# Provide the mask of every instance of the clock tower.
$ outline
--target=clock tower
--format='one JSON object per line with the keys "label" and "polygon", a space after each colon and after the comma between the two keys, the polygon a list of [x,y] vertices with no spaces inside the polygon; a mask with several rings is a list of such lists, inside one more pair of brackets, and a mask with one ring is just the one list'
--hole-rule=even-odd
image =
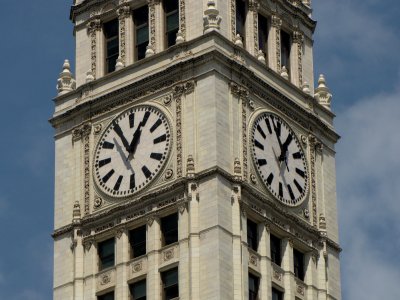
{"label": "clock tower", "polygon": [[314,88],[313,57],[313,35],[316,24],[311,15],[311,0],[74,0],[70,12],[76,43],[75,76],[67,59],[58,80],[54,115],[50,121],[55,131],[54,299],[105,300],[117,299],[182,300],[210,299],[243,300],[306,300],[341,299],[335,164],[335,144],[339,138],[333,126],[332,98],[324,77],[320,75]]}

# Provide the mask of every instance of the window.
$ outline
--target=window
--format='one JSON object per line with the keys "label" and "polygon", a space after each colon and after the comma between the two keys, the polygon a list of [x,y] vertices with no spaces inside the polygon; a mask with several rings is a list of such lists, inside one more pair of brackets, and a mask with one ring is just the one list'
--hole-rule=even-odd
{"label": "window", "polygon": [[178,273],[178,268],[175,268],[161,273],[163,288],[163,300],[168,300],[173,299],[179,297]]}
{"label": "window", "polygon": [[99,243],[98,246],[99,266],[99,270],[102,270],[109,267],[114,266],[115,242],[114,238],[112,238]]}
{"label": "window", "polygon": [[148,12],[148,6],[143,6],[133,11],[133,16],[135,28],[135,60],[137,61],[145,58],[146,49],[149,42],[149,35]]}
{"label": "window", "polygon": [[268,19],[263,16],[259,14],[258,17],[258,31],[259,45],[259,49],[266,53],[268,52]]}
{"label": "window", "polygon": [[259,279],[258,277],[254,275],[249,273],[248,281],[249,291],[249,300],[257,300],[258,298],[259,283]]}
{"label": "window", "polygon": [[280,291],[274,288],[272,288],[272,300],[283,300],[283,293]]}
{"label": "window", "polygon": [[118,58],[119,54],[119,28],[118,19],[114,19],[110,21],[103,24],[103,29],[105,40],[105,50],[106,64],[105,68],[106,73],[109,73],[115,71],[116,62]]}
{"label": "window", "polygon": [[114,300],[114,291],[108,293],[97,297],[98,300]]}
{"label": "window", "polygon": [[139,281],[129,285],[130,294],[131,296],[131,300],[146,300],[146,279]]}
{"label": "window", "polygon": [[286,32],[285,31],[281,31],[281,64],[282,68],[284,65],[289,73],[290,69],[290,61],[291,43],[291,39],[290,35]]}
{"label": "window", "polygon": [[258,247],[258,233],[257,224],[252,221],[248,219],[247,220],[247,239],[248,247],[249,247],[255,251],[257,251]]}
{"label": "window", "polygon": [[236,34],[238,34],[243,38],[243,42],[244,42],[245,36],[245,27],[247,11],[246,10],[246,0],[236,0]]}
{"label": "window", "polygon": [[178,241],[178,214],[174,214],[170,215],[163,218],[161,218],[161,225],[162,241],[162,245],[165,246],[174,243]]}
{"label": "window", "polygon": [[281,240],[277,237],[271,234],[270,237],[270,249],[271,261],[276,264],[276,265],[281,266]]}
{"label": "window", "polygon": [[172,46],[175,45],[176,41],[176,36],[178,32],[179,28],[179,5],[178,0],[165,0],[163,1],[163,5],[165,16],[165,26],[166,42],[166,46],[167,48]]}
{"label": "window", "polygon": [[129,237],[131,249],[131,258],[135,258],[143,255],[146,254],[146,225],[139,227],[130,231],[129,233]]}
{"label": "window", "polygon": [[296,277],[301,280],[304,281],[304,274],[305,276],[304,267],[304,254],[299,251],[295,249],[293,249],[294,268],[294,272],[295,276]]}

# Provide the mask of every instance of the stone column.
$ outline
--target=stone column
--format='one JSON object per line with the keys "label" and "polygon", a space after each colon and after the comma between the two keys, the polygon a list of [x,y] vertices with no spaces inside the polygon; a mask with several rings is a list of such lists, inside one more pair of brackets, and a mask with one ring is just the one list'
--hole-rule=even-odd
{"label": "stone column", "polygon": [[199,250],[200,246],[199,233],[199,204],[198,197],[197,184],[193,183],[189,183],[188,188],[188,198],[190,199],[189,206],[189,238],[190,251],[189,255],[190,263],[190,292],[192,299],[200,299],[200,263]]}
{"label": "stone column", "polygon": [[231,198],[232,204],[232,219],[233,249],[233,290],[234,300],[242,300],[243,291],[242,290],[242,270],[240,262],[242,258],[241,231],[241,213],[239,201],[240,195],[240,186],[234,186],[233,189]]}
{"label": "stone column", "polygon": [[153,216],[149,216],[147,224],[147,231],[148,235],[147,242],[147,258],[148,256],[147,266],[148,270],[147,275],[147,294],[149,300],[156,300],[161,299],[161,287],[160,276],[158,268],[159,262],[159,250],[161,247],[160,224],[160,218]]}
{"label": "stone column", "polygon": [[104,74],[103,51],[103,39],[101,30],[102,28],[101,20],[97,18],[90,21],[87,26],[88,30],[88,34],[91,40],[91,68],[90,70],[95,80],[96,79]]}
{"label": "stone column", "polygon": [[290,300],[294,299],[294,292],[292,286],[292,282],[294,282],[293,277],[294,264],[293,263],[293,246],[292,241],[290,241],[290,240],[286,238],[282,240],[282,250],[283,254],[282,259],[282,268],[284,271],[283,281],[285,289],[284,298],[284,300]]}
{"label": "stone column", "polygon": [[269,224],[259,224],[260,238],[259,253],[261,257],[260,266],[261,276],[260,280],[260,284],[259,299],[269,299],[269,295],[271,290],[271,278],[272,270],[271,266],[270,249],[270,229]]}
{"label": "stone column", "polygon": [[120,7],[117,11],[119,22],[119,59],[117,64],[120,64],[120,67],[124,67],[132,63],[133,63],[133,21],[131,15],[131,10],[129,5]]}
{"label": "stone column", "polygon": [[161,52],[164,48],[164,15],[161,0],[148,0],[149,12],[149,44],[148,48],[146,52],[146,56],[149,56],[155,53]]}
{"label": "stone column", "polygon": [[302,87],[303,81],[303,68],[302,64],[303,50],[303,46],[304,38],[303,34],[299,31],[294,31],[293,34],[292,41],[293,41],[291,49],[291,56],[290,58],[292,67],[290,71],[290,75],[291,81],[295,86]]}
{"label": "stone column", "polygon": [[258,0],[250,0],[249,3],[249,7],[247,15],[246,24],[246,48],[252,55],[256,56],[258,53],[259,48],[258,41],[258,11],[259,5]]}
{"label": "stone column", "polygon": [[242,295],[242,299],[248,299],[247,286],[248,288],[248,264],[249,258],[247,240],[247,215],[246,211],[242,208],[241,209],[241,226],[242,230],[241,232],[241,236],[242,264],[242,288],[243,286]]}
{"label": "stone column", "polygon": [[128,239],[127,233],[125,229],[121,228],[116,231],[116,238],[115,236],[116,246],[115,260],[116,270],[116,280],[115,299],[128,299],[127,271],[126,264],[127,260],[127,252],[129,244]]}
{"label": "stone column", "polygon": [[280,74],[281,68],[281,34],[280,36],[282,21],[279,17],[275,16],[277,15],[272,15],[271,20],[271,24],[268,41],[268,61],[270,62],[269,66],[276,72]]}
{"label": "stone column", "polygon": [[93,240],[88,240],[83,243],[84,249],[84,257],[85,255],[84,264],[85,290],[85,295],[84,299],[92,300],[96,300],[95,294],[96,296],[96,279],[95,274],[97,274],[98,270],[97,247],[97,243]]}
{"label": "stone column", "polygon": [[189,252],[189,220],[189,216],[186,203],[180,203],[178,210],[178,230],[179,252],[179,277],[179,297],[182,299],[190,299],[190,285]]}

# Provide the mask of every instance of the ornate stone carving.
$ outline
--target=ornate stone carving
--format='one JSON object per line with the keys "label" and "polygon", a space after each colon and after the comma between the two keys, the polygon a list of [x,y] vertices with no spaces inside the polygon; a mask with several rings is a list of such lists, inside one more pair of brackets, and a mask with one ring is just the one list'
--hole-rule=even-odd
{"label": "ornate stone carving", "polygon": [[234,175],[236,180],[240,180],[241,179],[242,171],[240,160],[237,156],[234,161]]}
{"label": "ornate stone carving", "polygon": [[282,273],[277,270],[274,268],[273,271],[273,278],[277,280],[278,281],[282,281]]}
{"label": "ornate stone carving", "polygon": [[180,17],[179,26],[179,35],[180,39],[178,42],[178,35],[177,37],[177,41],[178,43],[182,42],[186,40],[186,21],[185,2],[187,0],[179,0],[179,19]]}
{"label": "ornate stone carving", "polygon": [[256,177],[254,174],[251,174],[250,177],[251,182],[254,184],[258,183],[257,182]]}
{"label": "ornate stone carving", "polygon": [[173,97],[171,94],[169,95],[168,95],[163,98],[163,103],[167,106],[169,106],[171,104]]}
{"label": "ornate stone carving", "polygon": [[309,136],[310,152],[310,169],[311,189],[312,208],[313,218],[313,223],[312,221],[313,226],[317,226],[317,205],[316,184],[315,164],[316,154],[315,146],[318,143],[316,137],[312,135]]}
{"label": "ornate stone carving", "polygon": [[329,89],[326,85],[326,81],[324,75],[320,74],[318,81],[318,86],[315,90],[315,98],[318,102],[320,104],[330,110],[331,108],[331,104],[332,94],[331,94]]}
{"label": "ornate stone carving", "polygon": [[303,211],[303,214],[306,219],[309,219],[310,215],[309,211],[306,207]]}
{"label": "ornate stone carving", "polygon": [[281,32],[282,21],[278,16],[274,15],[272,15],[271,20],[271,25],[275,31],[276,37],[276,42],[275,40],[276,46],[277,72],[280,72],[281,68],[281,37],[280,30]]}
{"label": "ornate stone carving", "polygon": [[204,12],[203,23],[203,30],[204,34],[216,30],[214,31],[219,31],[220,29],[220,24],[222,19],[220,15],[219,16],[219,12],[216,8],[215,4],[215,0],[209,0],[207,3],[207,8]]}
{"label": "ornate stone carving", "polygon": [[100,123],[98,124],[97,124],[93,126],[95,136],[96,135],[97,135],[101,133],[102,128],[102,124]]}
{"label": "ornate stone carving", "polygon": [[70,70],[70,64],[68,60],[65,60],[63,65],[63,69],[59,76],[59,78],[57,82],[58,95],[61,95],[67,93],[76,89],[76,83]]}
{"label": "ornate stone carving", "polygon": [[192,178],[194,177],[195,171],[195,167],[194,160],[192,155],[189,155],[187,159],[187,164],[186,169],[187,173],[187,177]]}
{"label": "ornate stone carving", "polygon": [[119,52],[120,66],[115,69],[120,69],[120,68],[125,66],[126,64],[126,19],[130,17],[131,13],[131,10],[129,5],[125,5],[117,9],[117,13],[119,21],[119,31],[120,29],[119,38],[120,47]]}
{"label": "ornate stone carving", "polygon": [[256,267],[258,266],[258,259],[256,255],[250,254],[249,261],[250,264]]}
{"label": "ornate stone carving", "polygon": [[149,227],[151,227],[155,219],[155,216],[153,215],[149,216],[147,218],[147,223]]}
{"label": "ornate stone carving", "polygon": [[143,268],[142,262],[140,261],[141,262],[133,263],[131,267],[132,269],[132,273],[136,273],[141,271]]}
{"label": "ornate stone carving", "polygon": [[102,197],[101,199],[98,195],[96,198],[95,196],[94,203],[94,208],[97,209],[101,207],[103,203]]}
{"label": "ornate stone carving", "polygon": [[172,257],[173,259],[175,255],[174,250],[174,248],[170,248],[170,249],[165,250],[163,254],[163,259],[164,261],[168,261],[172,259]]}
{"label": "ornate stone carving", "polygon": [[94,242],[94,240],[90,239],[85,241],[84,241],[83,245],[86,252],[88,252],[93,244]]}
{"label": "ornate stone carving", "polygon": [[81,219],[81,213],[79,201],[75,201],[73,208],[73,221],[72,219],[73,224],[79,224]]}
{"label": "ornate stone carving", "polygon": [[155,54],[156,44],[156,18],[155,5],[158,5],[159,1],[157,0],[148,0],[149,14],[150,25],[149,36],[150,41],[146,51],[146,57],[150,56],[154,54]]}
{"label": "ornate stone carving", "polygon": [[90,152],[89,145],[90,139],[89,137],[91,129],[91,124],[85,124],[83,127],[83,138],[84,160],[84,195],[85,215],[89,214],[90,210],[89,206],[90,196],[90,175],[89,177],[90,169]]}
{"label": "ornate stone carving", "polygon": [[304,296],[305,294],[305,288],[301,283],[300,285],[297,281],[296,286],[296,292],[301,295]]}
{"label": "ornate stone carving", "polygon": [[186,203],[182,203],[178,205],[178,209],[181,215],[182,214],[185,212],[186,208]]}
{"label": "ornate stone carving", "polygon": [[322,230],[326,230],[326,220],[325,216],[321,213],[319,216],[319,228]]}
{"label": "ornate stone carving", "polygon": [[105,274],[101,274],[99,278],[99,284],[102,285],[106,285],[111,282],[111,274],[109,273],[103,273]]}
{"label": "ornate stone carving", "polygon": [[122,228],[120,228],[116,230],[115,235],[119,240],[122,236],[124,232],[124,229]]}
{"label": "ornate stone carving", "polygon": [[257,57],[258,61],[259,61],[264,64],[266,64],[266,61],[264,52],[261,50],[257,50]]}
{"label": "ornate stone carving", "polygon": [[284,79],[289,80],[289,76],[286,66],[282,66],[280,74]]}
{"label": "ornate stone carving", "polygon": [[230,0],[231,4],[231,31],[232,41],[235,42],[236,34],[236,0]]}
{"label": "ornate stone carving", "polygon": [[167,169],[165,172],[164,178],[167,180],[171,179],[173,175],[173,170],[171,169]]}
{"label": "ornate stone carving", "polygon": [[97,50],[96,52],[97,44],[97,40],[96,35],[97,37],[97,31],[101,30],[101,23],[100,19],[97,18],[90,21],[87,26],[89,37],[90,35],[91,41],[91,72],[93,76],[94,79],[96,79],[97,63]]}
{"label": "ornate stone carving", "polygon": [[243,38],[238,34],[237,33],[233,41],[235,45],[240,47],[244,47],[243,42]]}
{"label": "ornate stone carving", "polygon": [[298,68],[298,74],[299,86],[302,86],[303,82],[303,72],[302,57],[303,53],[302,48],[303,48],[304,36],[302,32],[296,31],[294,32],[293,33],[293,41],[296,45],[297,50]]}

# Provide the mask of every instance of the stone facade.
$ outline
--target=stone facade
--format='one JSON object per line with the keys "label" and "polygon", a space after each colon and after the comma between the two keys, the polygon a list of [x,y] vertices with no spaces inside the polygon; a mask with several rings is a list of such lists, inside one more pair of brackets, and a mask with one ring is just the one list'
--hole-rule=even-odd
{"label": "stone facade", "polygon": [[[330,94],[323,80],[314,94],[313,82],[312,35],[316,24],[311,18],[310,0],[248,0],[244,43],[238,42],[235,26],[236,4],[234,0],[215,1],[179,0],[179,31],[176,45],[166,48],[164,38],[163,6],[160,0],[134,1],[76,0],[70,13],[75,26],[76,46],[76,79],[65,65],[60,77],[52,124],[55,129],[56,161],[55,166],[54,293],[54,299],[93,299],[111,291],[118,300],[131,299],[128,285],[146,278],[148,300],[161,300],[163,292],[161,272],[179,267],[179,299],[249,299],[248,273],[259,278],[258,299],[271,299],[272,288],[283,292],[283,299],[341,299],[337,211],[336,205],[335,144],[339,138],[333,127],[334,114],[330,110]],[[94,151],[105,129],[122,111],[138,105],[151,105],[163,112],[171,125],[172,146],[164,165],[152,183],[130,197],[114,198],[103,194],[94,181]],[[300,142],[307,159],[309,187],[305,199],[295,207],[286,206],[273,197],[262,181],[254,165],[250,149],[252,123],[261,112],[273,112],[288,123]],[[113,18],[119,19],[119,36],[120,66],[113,73],[105,74],[104,36],[101,23]],[[132,10],[144,5],[149,5],[149,44],[144,60],[135,61]],[[173,213],[178,214],[178,241],[166,246],[161,242],[160,219]],[[146,255],[131,259],[129,230],[146,225]],[[110,238],[115,238],[115,265],[100,271],[98,244]],[[283,77],[280,54],[280,32],[282,28],[291,34],[290,72]],[[258,50],[258,13],[269,19],[267,55],[262,58]],[[270,234],[281,238],[282,260],[280,266],[271,261]],[[254,251],[247,243],[247,219],[257,223],[258,250]],[[303,253],[305,274],[303,280],[296,278],[293,261],[293,248]]]}

